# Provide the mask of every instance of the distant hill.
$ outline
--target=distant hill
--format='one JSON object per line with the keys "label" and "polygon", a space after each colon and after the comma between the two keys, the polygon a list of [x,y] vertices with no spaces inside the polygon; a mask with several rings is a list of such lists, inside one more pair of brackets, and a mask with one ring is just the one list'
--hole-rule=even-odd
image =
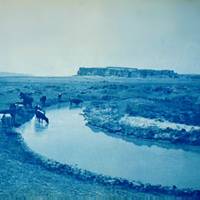
{"label": "distant hill", "polygon": [[0,72],[0,77],[14,76],[32,76],[28,74],[18,73],[4,72]]}

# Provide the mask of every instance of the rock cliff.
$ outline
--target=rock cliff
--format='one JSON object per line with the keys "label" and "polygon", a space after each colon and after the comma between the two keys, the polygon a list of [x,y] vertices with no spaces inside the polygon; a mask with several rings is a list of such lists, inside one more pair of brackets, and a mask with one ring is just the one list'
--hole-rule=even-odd
{"label": "rock cliff", "polygon": [[127,77],[138,77],[145,78],[150,77],[165,78],[169,77],[171,78],[175,78],[179,75],[172,70],[162,70],[144,69],[130,68],[118,67],[114,67],[96,68],[92,68],[80,67],[78,73],[76,74],[83,76],[108,76]]}

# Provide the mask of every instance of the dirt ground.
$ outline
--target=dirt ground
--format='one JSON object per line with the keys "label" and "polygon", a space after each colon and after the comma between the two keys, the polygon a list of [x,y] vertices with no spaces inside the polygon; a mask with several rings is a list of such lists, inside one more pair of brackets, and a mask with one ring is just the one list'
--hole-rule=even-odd
{"label": "dirt ground", "polygon": [[[119,78],[113,79],[98,77],[81,77],[75,76],[73,77],[54,78],[52,77],[47,78],[39,77],[4,77],[0,78],[0,110],[7,109],[11,103],[19,102],[19,92],[25,92],[30,93],[34,99],[34,105],[38,104],[41,96],[46,94],[47,98],[46,106],[53,105],[58,103],[57,95],[61,92],[63,94],[62,99],[63,102],[68,102],[71,97],[82,99],[85,107],[110,107],[114,106],[120,114],[115,117],[118,118],[127,113],[131,115],[138,115],[146,117],[157,116],[171,121],[193,125],[200,125],[199,116],[200,118],[200,85],[199,81],[178,80],[161,80],[129,79]],[[0,140],[0,199],[183,199],[180,197],[136,192],[125,188],[106,186],[100,184],[81,181],[72,177],[52,172],[47,169],[31,154],[25,150],[19,136],[6,132],[1,129]],[[19,118],[17,123],[22,123],[23,120]]]}

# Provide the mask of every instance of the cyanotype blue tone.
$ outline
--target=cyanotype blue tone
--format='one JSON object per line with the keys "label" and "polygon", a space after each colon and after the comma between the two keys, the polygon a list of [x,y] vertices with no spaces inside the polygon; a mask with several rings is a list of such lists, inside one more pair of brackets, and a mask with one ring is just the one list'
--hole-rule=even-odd
{"label": "cyanotype blue tone", "polygon": [[185,151],[178,148],[174,149],[162,148],[155,145],[149,147],[146,145],[138,145],[105,135],[103,132],[94,132],[88,127],[85,124],[84,118],[81,114],[81,110],[77,109],[61,108],[63,109],[52,110],[46,113],[48,114],[50,121],[50,125],[38,123],[34,118],[19,130],[28,146],[34,151],[48,158],[64,163],[72,165],[100,174],[116,177],[121,177],[130,180],[136,180],[145,183],[150,183],[154,185],[159,184],[166,186],[175,185],[181,188],[188,188],[190,187],[200,189],[200,184],[199,180],[200,172],[195,168],[200,165],[200,152],[189,151]]}

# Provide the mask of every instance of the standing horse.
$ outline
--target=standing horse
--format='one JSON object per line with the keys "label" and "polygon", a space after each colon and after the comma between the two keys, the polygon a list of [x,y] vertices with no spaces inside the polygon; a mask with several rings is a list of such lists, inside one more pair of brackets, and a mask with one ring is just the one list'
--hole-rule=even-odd
{"label": "standing horse", "polygon": [[30,107],[32,108],[33,98],[28,95],[28,94],[22,92],[21,91],[19,96],[21,97],[19,98],[23,100],[23,102],[22,102],[25,107],[29,106]]}
{"label": "standing horse", "polygon": [[76,98],[71,99],[73,98],[69,98],[69,102],[70,106],[74,105],[77,106],[81,104],[82,102],[83,104],[83,100]]}
{"label": "standing horse", "polygon": [[16,109],[17,114],[22,115],[24,115],[25,109],[25,107],[23,103],[19,102],[18,102],[14,104]]}
{"label": "standing horse", "polygon": [[59,93],[58,96],[58,102],[61,102],[62,94],[63,93]]}
{"label": "standing horse", "polygon": [[47,97],[46,96],[42,96],[40,99],[41,106],[45,106],[46,101]]}
{"label": "standing horse", "polygon": [[39,121],[39,123],[41,119],[41,121],[45,120],[46,123],[49,124],[49,120],[45,115],[45,114],[42,110],[38,109],[36,109],[35,112],[36,117]]}
{"label": "standing horse", "polygon": [[15,124],[15,120],[17,112],[17,108],[15,104],[10,104],[9,111],[10,114],[12,118],[13,124]]}
{"label": "standing horse", "polygon": [[14,126],[14,122],[12,117],[10,113],[4,113],[1,119],[2,123],[2,126],[5,128],[12,128]]}

